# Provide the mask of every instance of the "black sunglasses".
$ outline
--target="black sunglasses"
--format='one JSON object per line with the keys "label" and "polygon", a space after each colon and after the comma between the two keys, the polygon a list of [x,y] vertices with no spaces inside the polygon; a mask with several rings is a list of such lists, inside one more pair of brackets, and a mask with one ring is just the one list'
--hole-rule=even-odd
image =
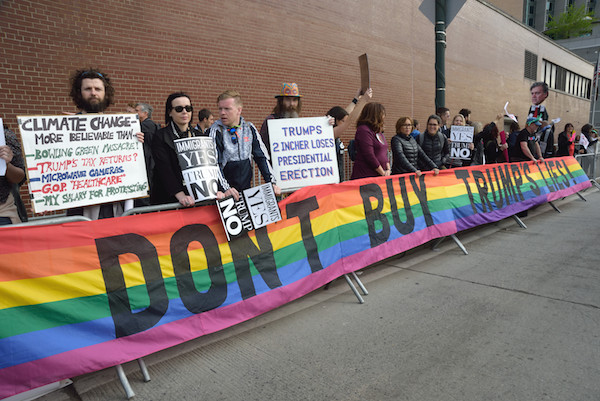
{"label": "black sunglasses", "polygon": [[231,136],[231,140],[234,145],[237,144],[237,137],[236,130],[237,132],[237,127],[232,127],[234,128],[229,128],[228,130]]}
{"label": "black sunglasses", "polygon": [[178,113],[180,113],[185,109],[186,112],[191,112],[193,111],[193,107],[191,105],[188,105],[184,106],[176,106],[172,108]]}

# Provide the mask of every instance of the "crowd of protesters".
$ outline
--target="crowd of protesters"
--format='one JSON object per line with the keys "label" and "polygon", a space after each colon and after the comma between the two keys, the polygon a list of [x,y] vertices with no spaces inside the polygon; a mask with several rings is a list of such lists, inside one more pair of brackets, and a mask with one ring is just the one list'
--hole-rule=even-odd
{"label": "crowd of protesters", "polygon": [[[395,136],[386,139],[383,128],[386,117],[385,107],[380,103],[371,101],[373,90],[359,91],[346,109],[336,105],[328,111],[329,121],[333,127],[341,182],[345,179],[343,166],[344,146],[340,135],[356,121],[356,133],[352,144],[354,160],[350,179],[413,173],[419,176],[425,171],[432,171],[436,176],[440,170],[463,166],[506,162],[531,161],[538,162],[550,157],[571,156],[595,150],[599,134],[587,123],[577,134],[572,123],[565,124],[563,131],[554,136],[555,124],[549,120],[548,112],[542,104],[548,94],[548,86],[542,82],[536,82],[530,87],[532,105],[522,127],[515,119],[509,120],[502,113],[497,115],[495,120],[484,125],[471,119],[471,110],[464,108],[450,120],[450,109],[441,107],[428,117],[421,131],[417,120],[404,115],[395,122]],[[135,206],[176,202],[186,207],[193,206],[195,202],[182,183],[182,176],[172,142],[178,138],[194,136],[208,136],[215,141],[220,170],[218,198],[230,195],[237,199],[240,191],[249,187],[254,174],[251,161],[256,163],[265,181],[273,183],[276,195],[280,193],[270,166],[269,132],[267,121],[271,119],[300,117],[302,96],[296,83],[284,83],[279,94],[275,96],[277,102],[272,112],[263,122],[260,130],[241,116],[243,106],[240,94],[234,91],[223,92],[217,99],[218,119],[205,107],[198,114],[198,124],[192,125],[194,110],[190,97],[182,92],[170,93],[165,104],[165,124],[163,128],[151,120],[153,108],[145,103],[129,103],[126,111],[139,114],[142,132],[136,134],[144,146],[145,159],[150,192],[150,198],[136,200]],[[0,157],[6,162],[6,173],[0,177],[0,225],[15,223],[20,220],[15,206],[21,200],[14,197],[15,189],[25,181],[24,164],[20,145],[12,132],[5,129],[6,145],[0,147]],[[114,90],[109,77],[103,72],[91,68],[75,71],[71,78],[71,97],[81,113],[103,113],[114,101]],[[472,142],[457,145],[469,150],[470,157],[451,156],[452,142],[452,126],[472,128]],[[103,218],[118,215],[117,204],[95,205],[92,218]],[[510,130],[504,132],[505,120],[510,122]],[[81,214],[83,210],[69,210],[69,214]]]}

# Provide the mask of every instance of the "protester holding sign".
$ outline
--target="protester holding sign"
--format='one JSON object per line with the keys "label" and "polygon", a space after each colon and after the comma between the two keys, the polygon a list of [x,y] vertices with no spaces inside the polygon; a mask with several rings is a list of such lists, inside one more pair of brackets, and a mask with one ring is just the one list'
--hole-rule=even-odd
{"label": "protester holding sign", "polygon": [[419,159],[424,164],[428,166],[429,170],[433,170],[435,175],[439,174],[437,167],[433,161],[429,158],[411,135],[411,131],[413,127],[412,120],[408,117],[401,117],[396,124],[396,135],[391,140],[391,146],[393,159],[392,170],[392,174],[415,173],[419,177],[422,173],[418,166]]}
{"label": "protester holding sign", "polygon": [[239,198],[239,192],[251,187],[253,175],[252,158],[258,167],[265,181],[273,183],[275,194],[280,196],[281,190],[275,183],[271,167],[267,158],[267,150],[257,130],[253,124],[245,120],[241,115],[243,107],[241,96],[237,91],[228,90],[219,95],[217,101],[220,119],[211,126],[209,136],[215,140],[218,154],[219,165],[225,179],[223,185],[226,190],[230,191],[236,200]]}
{"label": "protester holding sign", "polygon": [[271,119],[290,118],[296,118],[300,117],[302,105],[302,96],[296,83],[283,83],[281,89],[280,94],[276,95],[277,102],[270,115],[265,118],[260,130],[260,134],[262,141],[265,145],[267,150],[267,154],[271,157],[270,140],[269,129],[267,121]]}
{"label": "protester holding sign", "polygon": [[0,225],[16,224],[21,222],[15,205],[13,196],[11,192],[13,184],[18,184],[25,180],[25,168],[20,145],[14,133],[2,126],[2,119],[0,119],[0,134],[3,140],[0,143],[0,159],[6,167],[0,170]]}
{"label": "protester holding sign", "polygon": [[357,130],[355,136],[356,155],[351,177],[351,179],[357,179],[369,177],[385,176],[389,176],[391,172],[388,156],[388,146],[383,132],[383,128],[385,115],[385,109],[383,105],[379,103],[368,103],[363,109],[357,121]]}
{"label": "protester holding sign", "polygon": [[326,115],[334,118],[333,128],[335,140],[336,153],[338,161],[338,167],[340,179],[340,182],[345,181],[343,160],[344,148],[341,138],[342,133],[349,127],[351,123],[362,110],[363,106],[372,98],[372,89],[370,88],[365,92],[365,96],[361,95],[361,90],[359,89],[356,96],[352,100],[345,109],[339,106],[335,106],[328,111]]}
{"label": "protester holding sign", "polygon": [[[95,69],[82,69],[74,72],[71,77],[71,88],[70,95],[73,101],[82,114],[93,113],[103,113],[114,101],[114,89],[110,79],[107,74]],[[123,213],[124,208],[122,202],[114,202],[98,205],[74,208],[67,211],[67,215],[82,215],[94,220],[119,216]],[[144,143],[144,134],[137,131],[136,136],[140,142]]]}
{"label": "protester holding sign", "polygon": [[150,199],[152,204],[162,204],[178,202],[184,206],[189,207],[195,204],[194,198],[188,194],[183,182],[183,175],[178,158],[175,145],[175,140],[185,138],[203,136],[201,132],[192,127],[193,109],[189,96],[182,92],[175,92],[168,96],[165,106],[165,127],[157,131],[152,146],[152,151],[155,162],[154,179],[151,188],[151,195]]}

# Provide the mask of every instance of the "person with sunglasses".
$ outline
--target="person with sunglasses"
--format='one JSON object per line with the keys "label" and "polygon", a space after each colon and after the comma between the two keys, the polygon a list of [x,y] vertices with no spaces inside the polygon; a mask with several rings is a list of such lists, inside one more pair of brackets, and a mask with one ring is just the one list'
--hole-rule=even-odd
{"label": "person with sunglasses", "polygon": [[[157,131],[152,143],[152,154],[154,158],[155,164],[150,200],[152,204],[164,204],[178,202],[183,206],[190,207],[195,205],[194,198],[187,193],[183,181],[183,175],[178,160],[174,140],[188,137],[201,136],[206,136],[191,125],[193,114],[193,107],[189,96],[182,92],[175,92],[168,96],[165,106],[165,127]],[[217,197],[224,197],[223,193],[219,190]],[[220,188],[225,181],[220,177]]]}
{"label": "person with sunglasses", "polygon": [[220,168],[226,181],[224,188],[231,191],[235,199],[239,199],[239,192],[251,187],[254,174],[251,161],[253,159],[266,182],[272,182],[276,196],[281,194],[280,188],[276,185],[271,167],[266,156],[267,150],[255,126],[241,116],[243,106],[241,96],[237,91],[229,90],[219,94],[217,101],[220,119],[211,126],[209,135],[215,140],[217,149]]}

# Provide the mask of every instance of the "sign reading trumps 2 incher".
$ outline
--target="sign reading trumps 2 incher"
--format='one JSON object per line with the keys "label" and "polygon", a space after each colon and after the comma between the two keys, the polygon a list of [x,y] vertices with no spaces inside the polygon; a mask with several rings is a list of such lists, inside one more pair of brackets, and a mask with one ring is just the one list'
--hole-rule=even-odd
{"label": "sign reading trumps 2 incher", "polygon": [[328,122],[328,117],[313,117],[309,118],[275,119],[267,120],[272,158],[272,164],[278,186],[283,190],[293,190],[310,185],[317,185],[339,183],[338,165],[335,150],[335,143],[332,126]]}
{"label": "sign reading trumps 2 incher", "polygon": [[29,182],[29,189],[35,213],[37,213],[123,200],[147,196],[148,185],[142,143],[137,140],[136,133],[140,132],[139,117],[135,114],[80,114],[82,115],[40,116],[17,117],[23,144]]}

